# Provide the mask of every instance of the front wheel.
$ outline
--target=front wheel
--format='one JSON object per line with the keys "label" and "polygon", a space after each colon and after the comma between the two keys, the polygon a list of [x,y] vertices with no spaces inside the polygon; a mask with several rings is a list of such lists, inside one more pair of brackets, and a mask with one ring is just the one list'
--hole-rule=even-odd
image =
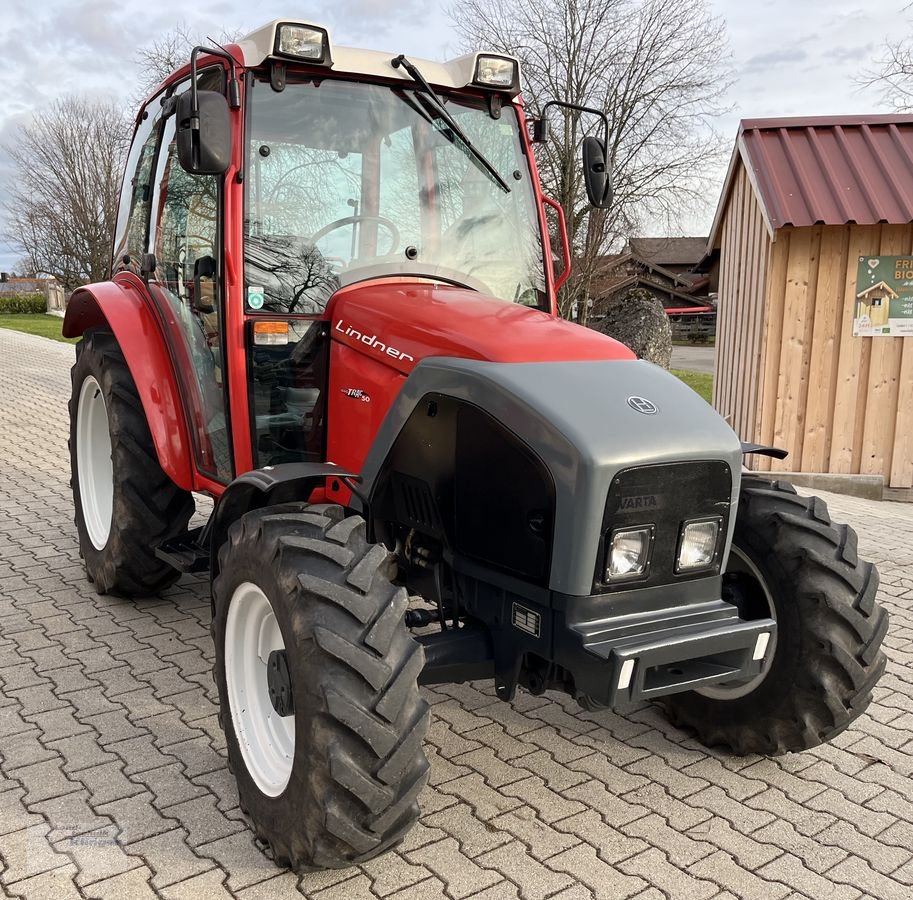
{"label": "front wheel", "polygon": [[724,579],[724,596],[737,605],[743,618],[774,618],[777,623],[776,639],[768,649],[767,662],[759,675],[747,681],[730,683],[667,697],[663,702],[673,723],[691,730],[706,745],[723,747],[737,754],[775,755],[808,749],[836,737],[864,712],[872,698],[872,691],[885,669],[886,659],[880,648],[888,627],[888,614],[876,601],[879,574],[872,564],[857,557],[855,532],[847,526],[833,524],[820,497],[801,498],[790,484],[748,476],[743,479],[731,553]]}
{"label": "front wheel", "polygon": [[417,688],[424,652],[405,627],[406,591],[391,584],[396,562],[384,546],[367,543],[364,522],[358,515],[344,518],[341,506],[286,504],[248,512],[232,525],[219,555],[219,572],[213,584],[215,672],[230,764],[236,777],[241,805],[259,838],[269,844],[276,860],[297,870],[346,867],[373,857],[399,842],[419,815],[417,799],[430,771],[422,746],[430,713]]}

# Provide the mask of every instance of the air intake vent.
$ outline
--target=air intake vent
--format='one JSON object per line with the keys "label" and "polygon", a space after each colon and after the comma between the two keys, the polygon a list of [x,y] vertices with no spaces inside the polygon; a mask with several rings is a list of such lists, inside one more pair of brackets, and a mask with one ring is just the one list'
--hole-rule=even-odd
{"label": "air intake vent", "polygon": [[398,521],[408,526],[437,537],[441,536],[441,523],[436,504],[427,483],[419,479],[397,473],[394,477],[394,493],[397,517]]}

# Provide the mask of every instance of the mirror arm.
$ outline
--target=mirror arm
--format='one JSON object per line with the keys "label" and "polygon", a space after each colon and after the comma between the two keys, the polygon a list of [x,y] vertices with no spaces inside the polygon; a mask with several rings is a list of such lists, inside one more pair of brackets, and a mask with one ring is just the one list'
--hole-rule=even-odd
{"label": "mirror arm", "polygon": [[594,108],[576,104],[560,100],[550,100],[543,105],[539,116],[544,120],[546,112],[549,108],[555,106],[598,116],[602,120],[604,133],[603,142],[604,153],[608,153],[609,125],[609,121],[607,116],[604,111]]}
{"label": "mirror arm", "polygon": [[195,46],[191,53],[191,75],[192,109],[197,122],[196,130],[198,126],[198,115],[199,111],[197,93],[197,59],[200,54],[206,54],[224,59],[229,62],[230,74],[228,83],[227,98],[231,109],[240,109],[240,88],[237,73],[237,60],[225,49],[199,46]]}

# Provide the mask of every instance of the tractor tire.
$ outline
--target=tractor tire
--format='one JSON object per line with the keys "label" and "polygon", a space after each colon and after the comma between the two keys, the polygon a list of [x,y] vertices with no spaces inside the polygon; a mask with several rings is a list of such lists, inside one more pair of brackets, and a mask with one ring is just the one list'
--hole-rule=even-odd
{"label": "tractor tire", "polygon": [[430,771],[422,745],[430,714],[417,686],[425,655],[404,624],[407,591],[392,584],[396,562],[385,546],[369,544],[362,517],[344,517],[341,506],[292,503],[254,510],[233,523],[218,556],[219,569],[213,585],[214,676],[220,699],[220,719],[226,735],[229,763],[236,778],[241,806],[258,838],[270,846],[275,861],[299,871],[346,867],[371,859],[400,842],[419,816],[418,798]]}
{"label": "tractor tire", "polygon": [[160,466],[135,383],[114,335],[106,330],[89,329],[76,347],[76,361],[71,370],[72,393],[69,405],[71,480],[79,545],[88,577],[98,592],[136,598],[152,595],[176,582],[181,573],[155,556],[155,547],[185,532],[195,504],[190,493],[177,487]]}
{"label": "tractor tire", "polygon": [[773,617],[777,622],[776,639],[764,673],[744,685],[726,685],[666,697],[663,701],[672,723],[691,731],[707,746],[724,748],[738,755],[758,754],[773,756],[810,749],[837,736],[865,711],[872,698],[873,688],[885,670],[886,659],[880,648],[888,627],[888,613],[875,601],[879,580],[875,566],[857,557],[857,536],[849,526],[833,524],[824,501],[816,497],[800,497],[789,483],[744,476],[724,589],[728,578],[743,578],[739,605],[742,618]]}

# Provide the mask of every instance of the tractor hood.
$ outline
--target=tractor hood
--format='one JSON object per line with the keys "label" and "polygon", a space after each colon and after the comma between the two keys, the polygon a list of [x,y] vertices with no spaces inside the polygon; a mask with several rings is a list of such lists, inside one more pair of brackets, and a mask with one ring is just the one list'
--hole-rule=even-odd
{"label": "tractor hood", "polygon": [[607,336],[530,308],[490,298],[470,290],[421,281],[401,282],[387,279],[360,283],[337,291],[328,306],[332,338],[372,356],[382,357],[383,361],[407,375],[421,360],[430,357],[452,357],[492,362],[563,362],[593,360],[632,360],[636,357],[627,347]]}

